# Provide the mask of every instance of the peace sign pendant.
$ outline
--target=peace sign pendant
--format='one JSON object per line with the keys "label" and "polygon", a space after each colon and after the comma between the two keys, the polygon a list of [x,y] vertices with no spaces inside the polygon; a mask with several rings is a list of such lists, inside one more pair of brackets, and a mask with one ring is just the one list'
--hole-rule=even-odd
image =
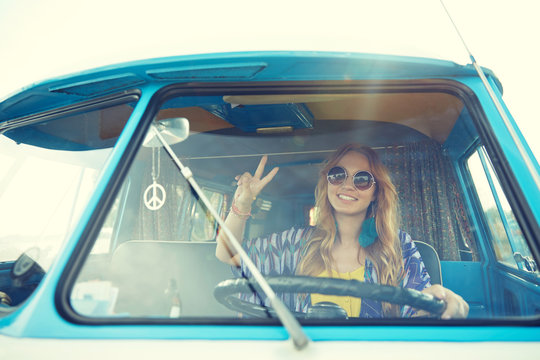
{"label": "peace sign pendant", "polygon": [[154,180],[153,183],[147,187],[144,193],[143,197],[144,203],[147,209],[154,211],[158,210],[164,205],[166,198],[166,192],[163,186],[159,184]]}

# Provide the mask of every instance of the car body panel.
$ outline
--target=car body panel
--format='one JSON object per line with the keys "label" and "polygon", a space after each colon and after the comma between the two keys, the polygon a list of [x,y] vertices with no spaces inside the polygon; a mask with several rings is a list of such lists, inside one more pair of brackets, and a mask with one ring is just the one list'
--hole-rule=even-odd
{"label": "car body panel", "polygon": [[[175,93],[203,91],[213,88],[270,87],[292,82],[293,86],[312,82],[333,84],[343,80],[345,84],[358,80],[386,85],[388,81],[413,80],[426,81],[452,81],[478,101],[478,106],[474,105],[493,138],[487,142],[500,157],[498,165],[507,170],[508,182],[519,185],[510,190],[512,203],[535,222],[520,219],[528,238],[539,239],[540,201],[530,201],[528,194],[538,195],[539,191],[535,178],[539,172],[539,166],[512,119],[518,138],[512,137],[472,67],[462,67],[450,62],[426,59],[342,53],[263,52],[259,53],[211,54],[142,61],[102,68],[43,82],[23,90],[0,104],[0,130],[17,121],[25,121],[38,113],[108,96],[133,92],[138,100],[108,159],[94,191],[77,224],[60,250],[54,262],[35,291],[22,305],[0,319],[0,347],[9,355],[34,356],[34,345],[45,350],[45,358],[50,354],[62,356],[76,351],[87,357],[116,353],[138,358],[161,351],[173,351],[178,355],[246,357],[257,353],[263,358],[282,358],[350,356],[353,352],[388,357],[395,352],[409,351],[418,358],[435,356],[445,358],[474,354],[479,358],[503,358],[519,353],[537,353],[540,334],[538,319],[524,326],[492,320],[473,321],[467,326],[452,320],[446,325],[419,322],[411,325],[391,321],[377,325],[353,324],[349,326],[307,326],[303,329],[313,341],[304,352],[294,350],[285,329],[277,324],[259,326],[251,324],[235,325],[228,323],[204,325],[162,321],[151,324],[134,321],[118,324],[114,320],[78,322],[65,310],[66,284],[74,275],[66,275],[77,262],[78,253],[88,252],[99,229],[95,223],[105,216],[100,209],[109,207],[113,200],[110,189],[119,187],[117,181],[127,172],[162,97]],[[540,291],[537,277],[533,274],[529,277],[496,263],[490,245],[480,242],[480,252],[483,257],[479,262],[442,262],[443,273],[475,274],[466,281],[447,277],[443,281],[471,300],[471,313],[479,314],[492,310],[484,306],[494,294],[526,287],[531,295],[515,299],[529,316],[536,316],[540,310]],[[476,292],[472,290],[475,279],[491,277],[497,287]],[[500,101],[502,88],[492,72],[486,72]],[[525,148],[534,169],[525,163],[516,142]],[[465,187],[470,186],[469,181],[458,172],[459,181]],[[447,142],[460,142],[459,135],[450,134]],[[539,248],[534,242],[530,246],[533,252]]]}
{"label": "car body panel", "polygon": [[[330,356],[346,356],[359,352],[368,356],[376,356],[382,359],[394,359],[397,354],[409,354],[419,359],[430,359],[435,352],[440,359],[454,359],[458,356],[467,357],[472,354],[479,359],[509,358],[517,352],[529,354],[534,354],[536,349],[534,343],[521,342],[517,343],[494,342],[484,343],[478,342],[454,343],[450,350],[441,351],[442,346],[447,348],[448,342],[424,342],[420,343],[404,342],[378,342],[360,341],[314,342],[305,349],[297,352],[289,341],[235,341],[219,341],[220,356],[225,359],[247,358],[258,352],[261,359],[295,359],[308,357],[312,359],[326,359]],[[207,357],[215,355],[216,342],[203,340],[185,340],[178,342],[167,340],[91,340],[72,340],[68,341],[39,339],[13,339],[4,337],[0,342],[7,355],[26,357],[32,357],[37,354],[29,348],[36,346],[44,350],[40,357],[44,359],[51,359],[55,356],[69,356],[75,352],[80,353],[80,359],[93,359],[97,356],[131,356],[137,358],[146,358],[158,353],[182,356]],[[417,352],[420,345],[423,351]],[[263,346],[265,351],[261,352]]]}

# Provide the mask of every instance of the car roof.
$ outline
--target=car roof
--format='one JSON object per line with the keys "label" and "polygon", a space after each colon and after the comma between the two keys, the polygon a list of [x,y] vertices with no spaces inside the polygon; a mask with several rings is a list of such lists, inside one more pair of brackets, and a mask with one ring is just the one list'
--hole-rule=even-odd
{"label": "car roof", "polygon": [[[336,80],[397,80],[439,78],[456,78],[462,76],[477,76],[472,65],[460,65],[454,62],[427,58],[355,53],[325,52],[256,52],[222,53],[178,56],[135,61],[107,66],[46,80],[26,87],[0,103],[0,122],[32,114],[131,89],[142,87],[150,83],[157,83],[165,85],[169,83],[210,82],[236,82],[240,81],[255,82],[269,81]],[[486,74],[494,78],[501,91],[500,83],[489,69],[485,69]]]}

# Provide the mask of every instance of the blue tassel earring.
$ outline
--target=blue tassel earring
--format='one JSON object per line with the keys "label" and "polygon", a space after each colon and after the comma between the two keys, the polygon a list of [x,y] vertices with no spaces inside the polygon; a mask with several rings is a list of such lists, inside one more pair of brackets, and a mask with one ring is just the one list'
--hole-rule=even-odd
{"label": "blue tassel earring", "polygon": [[365,248],[369,246],[374,243],[374,242],[378,236],[376,228],[374,203],[372,202],[367,212],[367,214],[373,215],[366,219],[365,219],[362,225],[362,229],[358,239],[359,243],[361,247]]}

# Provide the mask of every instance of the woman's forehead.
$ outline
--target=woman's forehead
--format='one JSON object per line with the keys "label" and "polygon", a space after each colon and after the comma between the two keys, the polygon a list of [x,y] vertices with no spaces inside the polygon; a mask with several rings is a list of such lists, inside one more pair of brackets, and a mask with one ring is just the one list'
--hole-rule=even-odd
{"label": "woman's forehead", "polygon": [[371,170],[368,158],[364,155],[358,152],[354,151],[349,151],[338,161],[337,165],[344,167],[348,172],[365,171],[372,171]]}

